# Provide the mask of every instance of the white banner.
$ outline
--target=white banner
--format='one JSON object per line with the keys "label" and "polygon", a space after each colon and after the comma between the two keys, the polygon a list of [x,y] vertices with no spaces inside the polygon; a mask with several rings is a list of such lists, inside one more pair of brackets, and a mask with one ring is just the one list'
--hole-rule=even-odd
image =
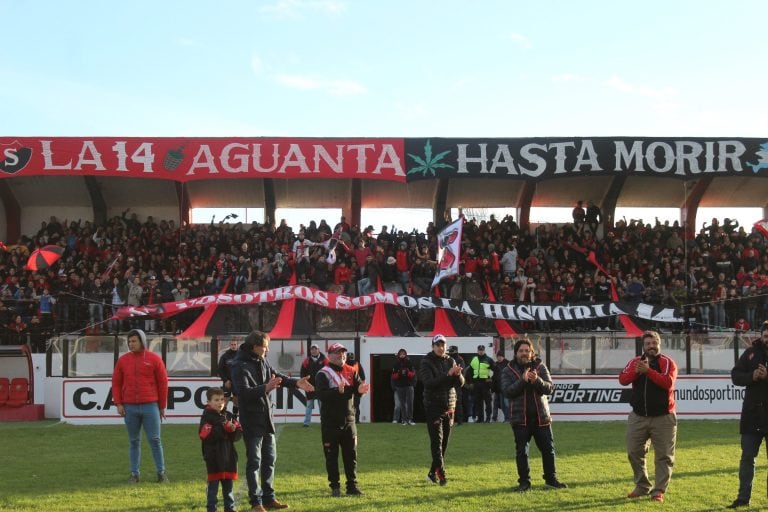
{"label": "white banner", "polygon": [[[562,376],[554,375],[555,390],[550,399],[550,406],[553,418],[562,421],[598,421],[623,419],[631,410],[629,402],[632,395],[632,386],[621,386],[618,381],[618,376]],[[687,375],[678,377],[675,387],[676,412],[679,418],[690,419],[739,419],[745,388],[733,385],[729,375]]]}
{"label": "white banner", "polygon": [[[123,423],[123,419],[117,413],[112,397],[110,379],[81,379],[64,379],[62,383],[62,396],[61,421],[74,424],[116,424]],[[213,378],[170,378],[166,414],[166,421],[170,423],[197,424],[207,400],[205,394],[208,388],[221,386],[221,380]],[[302,391],[281,388],[272,392],[275,422],[297,422],[303,420],[305,409],[305,397]],[[315,407],[314,416],[319,421],[319,409]]]}

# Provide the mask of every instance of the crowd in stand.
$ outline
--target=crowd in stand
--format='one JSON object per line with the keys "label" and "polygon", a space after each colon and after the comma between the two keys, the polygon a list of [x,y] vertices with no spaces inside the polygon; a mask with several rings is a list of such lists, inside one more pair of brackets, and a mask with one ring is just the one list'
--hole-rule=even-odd
{"label": "crowd in stand", "polygon": [[[287,285],[295,272],[296,282],[347,295],[371,293],[381,284],[386,290],[418,296],[429,294],[436,267],[438,228],[430,223],[424,232],[404,232],[384,225],[378,230],[349,225],[344,217],[332,226],[323,220],[296,227],[266,224],[212,224],[180,226],[172,220],[141,219],[129,210],[100,226],[88,221],[61,221],[52,216],[33,236],[23,236],[0,254],[0,312],[5,330],[3,341],[9,344],[28,334],[41,339],[50,333],[91,329],[109,333],[132,327],[110,319],[112,310],[123,305],[141,305],[168,302],[228,291],[241,293]],[[570,303],[611,300],[611,280],[621,300],[669,305],[685,312],[689,329],[738,328],[744,331],[768,318],[768,255],[764,236],[727,219],[721,224],[715,219],[688,242],[679,224],[620,220],[606,230],[596,215],[574,210],[574,222],[562,225],[544,224],[526,233],[511,218],[464,221],[460,275],[440,283],[441,297],[488,301],[491,293],[497,302],[545,302]],[[24,269],[30,252],[49,243],[65,247],[63,258],[42,272]],[[182,317],[166,321],[140,320],[145,329],[176,331],[191,319]],[[586,259],[589,250],[610,275],[606,276]]]}

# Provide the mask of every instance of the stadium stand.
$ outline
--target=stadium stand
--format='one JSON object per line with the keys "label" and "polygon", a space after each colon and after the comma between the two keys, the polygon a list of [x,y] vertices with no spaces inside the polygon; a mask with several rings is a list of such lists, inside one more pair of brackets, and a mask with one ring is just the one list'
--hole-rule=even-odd
{"label": "stadium stand", "polygon": [[[0,256],[0,321],[4,327],[3,344],[29,343],[36,353],[45,349],[45,340],[54,333],[71,332],[98,334],[122,332],[133,326],[156,332],[178,333],[198,314],[190,311],[170,320],[143,319],[120,322],[110,318],[113,307],[161,303],[220,292],[231,275],[230,291],[253,291],[287,284],[296,266],[295,242],[300,231],[312,244],[303,284],[340,293],[357,293],[355,282],[361,278],[366,254],[372,253],[386,290],[426,296],[435,270],[436,230],[431,222],[423,233],[381,230],[349,226],[334,248],[335,261],[329,263],[328,246],[333,234],[324,219],[294,228],[285,224],[215,224],[180,226],[173,221],[123,214],[100,224],[49,219],[35,234],[24,236]],[[585,251],[594,251],[598,260],[608,271],[622,300],[670,305],[685,311],[688,330],[694,332],[737,327],[744,331],[768,318],[768,258],[765,237],[727,219],[713,222],[686,243],[682,228],[676,223],[645,223],[640,220],[619,221],[598,238],[588,229],[574,229],[573,224],[543,224],[524,232],[510,216],[497,221],[492,215],[487,221],[465,220],[460,277],[441,283],[441,297],[476,300],[488,298],[483,286],[487,281],[499,302],[584,302],[608,300],[608,285],[587,260]],[[35,272],[24,269],[28,253],[50,243],[65,248],[64,256],[50,268]],[[581,321],[554,326],[536,324],[529,328],[568,330],[609,329],[616,325]],[[231,321],[230,331],[248,331],[249,319],[241,315]],[[334,328],[326,313],[320,316],[324,327]],[[348,330],[340,321],[337,330]]]}

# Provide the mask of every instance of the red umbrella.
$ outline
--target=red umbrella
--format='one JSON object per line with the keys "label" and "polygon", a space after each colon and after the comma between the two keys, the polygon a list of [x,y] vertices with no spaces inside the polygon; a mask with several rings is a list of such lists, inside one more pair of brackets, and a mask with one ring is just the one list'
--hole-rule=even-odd
{"label": "red umbrella", "polygon": [[61,257],[64,251],[64,248],[56,245],[47,245],[43,247],[36,249],[31,253],[26,266],[29,269],[35,271],[45,269],[51,265]]}

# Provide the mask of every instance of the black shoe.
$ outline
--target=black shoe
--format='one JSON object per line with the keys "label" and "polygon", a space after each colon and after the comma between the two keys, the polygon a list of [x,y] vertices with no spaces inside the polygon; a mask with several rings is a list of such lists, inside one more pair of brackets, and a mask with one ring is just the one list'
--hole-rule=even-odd
{"label": "black shoe", "polygon": [[362,496],[363,494],[361,490],[356,486],[351,487],[347,488],[346,495],[351,496]]}
{"label": "black shoe", "polygon": [[526,480],[519,483],[517,487],[512,490],[515,492],[525,492],[530,490],[531,488],[531,482]]}
{"label": "black shoe", "polygon": [[437,471],[436,469],[436,475],[438,479],[439,483],[440,486],[444,486],[447,485],[447,479],[443,470],[438,469]]}
{"label": "black shoe", "polygon": [[430,471],[427,475],[428,480],[432,482],[430,483],[436,484],[439,482],[438,481],[436,473],[434,471]]}
{"label": "black shoe", "polygon": [[545,486],[549,488],[556,489],[564,489],[568,487],[567,484],[561,482],[556,479],[552,480],[550,480],[545,482]]}
{"label": "black shoe", "polygon": [[131,473],[131,474],[128,480],[128,483],[133,483],[131,484],[139,483],[140,479],[139,474],[137,473]]}
{"label": "black shoe", "polygon": [[157,473],[157,482],[160,483],[169,483],[169,480],[167,476],[165,470],[161,472]]}
{"label": "black shoe", "polygon": [[341,492],[340,488],[336,487],[332,488],[331,489],[331,496],[334,497],[339,497],[341,496]]}
{"label": "black shoe", "polygon": [[750,506],[749,505],[749,501],[745,501],[740,499],[735,499],[731,504],[726,507],[728,509],[733,509]]}

